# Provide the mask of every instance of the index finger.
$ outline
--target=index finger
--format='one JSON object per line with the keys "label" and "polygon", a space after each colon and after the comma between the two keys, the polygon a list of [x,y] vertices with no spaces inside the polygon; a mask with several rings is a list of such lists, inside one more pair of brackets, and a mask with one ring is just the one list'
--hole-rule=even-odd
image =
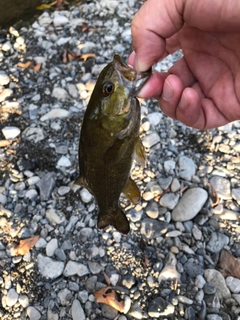
{"label": "index finger", "polygon": [[183,25],[183,20],[180,12],[183,12],[183,6],[182,1],[168,0],[147,0],[134,17],[132,23],[132,28],[133,48],[136,53],[134,61],[134,68],[139,72],[148,70],[152,65],[156,63],[167,55],[166,50],[166,39],[170,37],[178,31],[180,30]]}

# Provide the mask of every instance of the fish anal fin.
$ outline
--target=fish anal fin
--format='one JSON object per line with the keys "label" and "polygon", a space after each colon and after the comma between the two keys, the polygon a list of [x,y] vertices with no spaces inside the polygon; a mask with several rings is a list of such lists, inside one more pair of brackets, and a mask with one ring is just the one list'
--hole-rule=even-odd
{"label": "fish anal fin", "polygon": [[140,138],[138,136],[138,139],[136,143],[135,148],[134,158],[138,164],[144,167],[145,167],[146,158],[145,149]]}
{"label": "fish anal fin", "polygon": [[133,204],[137,204],[140,200],[140,192],[135,182],[129,177],[129,178],[122,192],[123,192],[127,199],[133,203]]}
{"label": "fish anal fin", "polygon": [[119,208],[118,208],[110,214],[106,214],[100,211],[98,215],[98,221],[97,225],[99,229],[103,229],[108,226],[111,225],[119,232],[125,235],[128,234],[128,233],[130,229],[129,222],[122,210]]}

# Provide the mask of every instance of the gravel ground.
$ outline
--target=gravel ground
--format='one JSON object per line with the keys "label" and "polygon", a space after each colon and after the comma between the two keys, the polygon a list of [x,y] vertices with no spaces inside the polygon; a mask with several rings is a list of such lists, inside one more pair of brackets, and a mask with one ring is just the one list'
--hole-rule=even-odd
{"label": "gravel ground", "polygon": [[[93,197],[85,189],[73,184],[78,175],[78,141],[83,115],[94,84],[101,69],[112,60],[113,53],[119,53],[125,61],[131,51],[130,21],[141,3],[134,0],[122,1],[101,0],[83,4],[63,11],[45,12],[31,25],[16,29],[2,30],[0,38],[0,253],[0,319],[56,320],[61,319],[85,320],[90,319],[180,319],[221,320],[240,319],[240,280],[222,270],[219,264],[220,254],[224,248],[240,260],[240,230],[239,215],[240,193],[240,122],[235,122],[220,128],[203,132],[189,128],[164,116],[155,101],[142,101],[142,115],[141,136],[148,158],[145,169],[134,163],[132,174],[142,193],[142,201],[135,207],[122,197],[121,202],[130,221],[131,231],[127,236],[123,236],[111,227],[101,231],[96,228],[97,210]],[[120,313],[110,306],[96,302],[94,292],[110,284],[124,304],[124,312]],[[22,256],[14,256],[14,249],[20,240],[40,235],[38,242],[31,251]],[[167,70],[182,54],[176,53],[157,65],[156,70]]]}

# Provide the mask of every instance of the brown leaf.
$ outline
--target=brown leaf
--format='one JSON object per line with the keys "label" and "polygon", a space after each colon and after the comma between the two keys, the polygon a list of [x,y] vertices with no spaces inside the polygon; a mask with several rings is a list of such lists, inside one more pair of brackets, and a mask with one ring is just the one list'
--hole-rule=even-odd
{"label": "brown leaf", "polygon": [[107,287],[102,289],[94,293],[95,299],[96,297],[96,302],[106,304],[112,307],[120,312],[123,312],[124,310],[124,302],[121,300],[119,298],[115,290],[114,290],[109,286]]}
{"label": "brown leaf", "polygon": [[88,23],[84,22],[83,22],[81,26],[82,28],[82,32],[85,32],[88,28]]}
{"label": "brown leaf", "polygon": [[84,60],[84,62],[89,58],[96,58],[96,55],[93,53],[86,53],[88,54],[84,54],[80,56],[81,57],[79,58]]}
{"label": "brown leaf", "polygon": [[33,68],[34,72],[38,72],[40,69],[42,65],[42,63],[40,63],[36,64]]}
{"label": "brown leaf", "polygon": [[26,239],[22,240],[21,239],[19,244],[14,250],[14,255],[16,256],[20,255],[24,255],[30,251],[35,245],[37,242],[39,238],[39,235],[36,235],[36,236]]}
{"label": "brown leaf", "polygon": [[18,63],[17,66],[23,69],[25,69],[29,68],[32,64],[34,62],[30,61],[28,61],[24,63]]}
{"label": "brown leaf", "polygon": [[219,263],[221,268],[228,272],[230,275],[236,278],[240,279],[240,262],[230,253],[227,250],[223,249],[221,253]]}
{"label": "brown leaf", "polygon": [[104,278],[107,285],[110,286],[110,279],[108,275],[104,272],[103,271]]}
{"label": "brown leaf", "polygon": [[213,201],[212,206],[216,206],[218,205],[220,200],[216,191],[214,187],[209,183],[208,184],[210,196],[212,200]]}

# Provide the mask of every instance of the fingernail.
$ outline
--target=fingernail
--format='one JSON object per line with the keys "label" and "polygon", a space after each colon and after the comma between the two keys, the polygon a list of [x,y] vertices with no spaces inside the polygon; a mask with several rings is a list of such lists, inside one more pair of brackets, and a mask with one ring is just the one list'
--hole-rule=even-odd
{"label": "fingernail", "polygon": [[185,96],[183,95],[185,94],[183,94],[181,99],[179,103],[179,109],[183,110],[187,108],[189,104],[189,103]]}
{"label": "fingernail", "polygon": [[164,84],[162,96],[163,100],[169,101],[173,96],[173,89],[172,87],[167,80],[166,80]]}

